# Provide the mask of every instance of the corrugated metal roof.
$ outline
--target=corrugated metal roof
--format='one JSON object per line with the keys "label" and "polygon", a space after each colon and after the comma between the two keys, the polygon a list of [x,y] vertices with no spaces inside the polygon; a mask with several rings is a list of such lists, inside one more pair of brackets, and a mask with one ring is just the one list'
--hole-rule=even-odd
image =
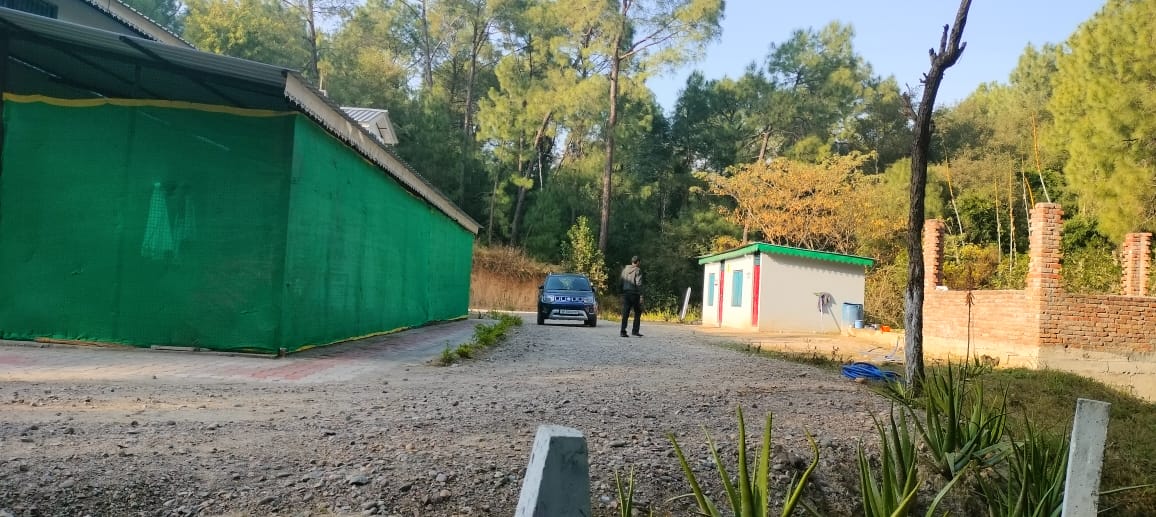
{"label": "corrugated metal roof", "polygon": [[396,145],[398,141],[388,110],[371,108],[349,107],[341,107],[341,109],[354,120],[358,122],[385,144]]}
{"label": "corrugated metal roof", "polygon": [[867,267],[873,267],[875,260],[870,258],[823,251],[814,250],[756,242],[728,251],[716,254],[701,256],[697,262],[701,265],[743,256],[757,252],[806,258]]}
{"label": "corrugated metal roof", "polygon": [[0,7],[0,17],[13,31],[12,37],[19,38],[24,34],[37,41],[48,40],[105,52],[129,58],[150,60],[149,53],[156,55],[172,64],[214,74],[234,77],[269,85],[283,84],[283,76],[288,70],[275,66],[166,44],[142,38],[135,38],[116,33],[68,22],[42,17]]}
{"label": "corrugated metal roof", "polygon": [[81,0],[145,36],[169,44],[185,45],[190,48],[195,48],[192,44],[173,31],[157,22],[131,6],[119,0]]}
{"label": "corrugated metal roof", "polygon": [[383,114],[387,114],[389,111],[371,108],[347,107],[341,107],[352,119],[360,123],[365,123],[373,120]]}
{"label": "corrugated metal roof", "polygon": [[299,109],[380,167],[405,187],[430,203],[474,234],[481,226],[395,155],[356,121],[294,71],[266,64],[179,47],[7,9],[0,7],[0,28],[8,33],[10,57],[18,64],[42,73],[88,96],[164,99],[262,109]]}

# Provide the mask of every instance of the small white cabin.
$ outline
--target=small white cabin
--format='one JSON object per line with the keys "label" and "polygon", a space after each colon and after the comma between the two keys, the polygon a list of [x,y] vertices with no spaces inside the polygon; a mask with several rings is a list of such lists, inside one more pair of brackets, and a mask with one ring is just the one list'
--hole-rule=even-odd
{"label": "small white cabin", "polygon": [[862,320],[866,269],[873,266],[875,260],[864,257],[790,247],[757,242],[726,252],[700,257],[699,264],[704,266],[702,325],[760,331],[815,332],[841,332]]}

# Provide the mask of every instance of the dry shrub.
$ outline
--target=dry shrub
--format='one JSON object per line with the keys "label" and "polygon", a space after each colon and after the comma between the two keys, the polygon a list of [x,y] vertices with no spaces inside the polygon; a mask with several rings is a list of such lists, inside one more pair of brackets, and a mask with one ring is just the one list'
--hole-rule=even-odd
{"label": "dry shrub", "polygon": [[549,272],[560,270],[557,266],[541,263],[527,256],[524,251],[518,248],[502,246],[486,247],[479,246],[475,248],[470,290],[470,308],[482,309],[535,311],[537,301],[537,288]]}
{"label": "dry shrub", "polygon": [[537,288],[542,282],[542,278],[521,280],[496,274],[488,271],[480,271],[475,268],[471,275],[470,300],[470,307],[475,309],[490,310],[523,311],[535,311],[537,307]]}
{"label": "dry shrub", "polygon": [[559,270],[556,266],[539,262],[527,256],[523,250],[519,248],[506,246],[478,246],[474,248],[473,263],[473,271],[485,271],[503,277],[520,280],[539,280],[551,271]]}
{"label": "dry shrub", "polygon": [[905,253],[900,253],[893,263],[874,267],[867,272],[865,287],[865,294],[864,307],[868,321],[891,326],[897,328],[902,328],[904,311],[904,294],[906,283],[908,265]]}

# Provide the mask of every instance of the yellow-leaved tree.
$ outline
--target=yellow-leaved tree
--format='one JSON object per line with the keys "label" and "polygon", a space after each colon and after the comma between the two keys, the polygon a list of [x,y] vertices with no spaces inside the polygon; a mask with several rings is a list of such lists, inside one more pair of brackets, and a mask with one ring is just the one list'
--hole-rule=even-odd
{"label": "yellow-leaved tree", "polygon": [[846,155],[829,157],[818,163],[809,163],[777,157],[768,163],[751,163],[731,167],[724,174],[704,173],[699,176],[707,182],[709,193],[732,198],[733,206],[720,207],[720,211],[733,223],[758,234],[768,243],[844,253],[856,252],[858,226],[864,222],[865,208],[869,203],[871,187],[861,171],[864,164],[871,158],[870,154],[853,153]]}

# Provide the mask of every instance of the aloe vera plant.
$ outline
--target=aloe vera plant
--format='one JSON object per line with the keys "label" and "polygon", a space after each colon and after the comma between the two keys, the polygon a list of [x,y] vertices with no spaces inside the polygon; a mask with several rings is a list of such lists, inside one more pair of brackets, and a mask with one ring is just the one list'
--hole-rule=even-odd
{"label": "aloe vera plant", "polygon": [[880,439],[880,475],[878,479],[874,476],[862,442],[858,448],[858,460],[862,503],[865,517],[880,517],[898,515],[906,515],[915,501],[919,485],[917,465],[918,459],[912,430],[908,424],[906,413],[900,410],[897,423],[894,408],[890,414],[890,427],[886,429],[878,419],[873,417]]}
{"label": "aloe vera plant", "polygon": [[990,477],[983,479],[979,485],[990,516],[1019,515],[1034,517],[1059,517],[1061,513],[1068,453],[1068,443],[1066,439],[1050,436],[1034,428],[1026,419],[1022,440],[1014,441],[1005,467],[994,471]]}
{"label": "aloe vera plant", "polygon": [[[916,502],[920,484],[918,455],[915,444],[914,431],[909,424],[906,412],[901,410],[897,421],[893,407],[889,417],[891,427],[885,428],[878,419],[873,419],[880,438],[880,476],[876,479],[862,443],[858,449],[858,460],[863,513],[864,517],[903,517],[909,515]],[[926,510],[926,517],[932,517],[945,496],[963,476],[958,476],[943,486]]]}
{"label": "aloe vera plant", "polygon": [[1007,448],[1004,438],[1006,426],[1006,397],[997,405],[988,405],[981,385],[970,383],[966,368],[950,365],[928,376],[925,385],[924,424],[917,418],[913,419],[937,469],[946,479],[955,479],[972,461],[982,467],[994,465],[1002,460]]}
{"label": "aloe vera plant", "polygon": [[[766,517],[770,515],[771,490],[769,478],[771,441],[772,415],[768,412],[752,480],[747,454],[745,424],[741,406],[737,409],[738,427],[738,444],[737,483],[733,483],[731,476],[727,470],[710,435],[706,433],[707,443],[726,495],[726,501],[735,517]],[[675,437],[672,433],[669,437],[688,482],[700,513],[712,517],[720,517],[724,515],[719,508],[704,492]],[[787,487],[780,516],[787,517],[801,504],[801,495],[819,461],[819,448],[813,437],[807,432],[807,437],[813,453],[811,464]]]}
{"label": "aloe vera plant", "polygon": [[[632,468],[630,472],[629,477],[625,485],[624,484],[620,474],[616,469],[615,474],[615,482],[617,491],[618,513],[619,517],[634,517],[635,513],[634,502],[634,490],[635,486],[634,469]],[[653,516],[653,509],[650,508],[648,515]]]}

